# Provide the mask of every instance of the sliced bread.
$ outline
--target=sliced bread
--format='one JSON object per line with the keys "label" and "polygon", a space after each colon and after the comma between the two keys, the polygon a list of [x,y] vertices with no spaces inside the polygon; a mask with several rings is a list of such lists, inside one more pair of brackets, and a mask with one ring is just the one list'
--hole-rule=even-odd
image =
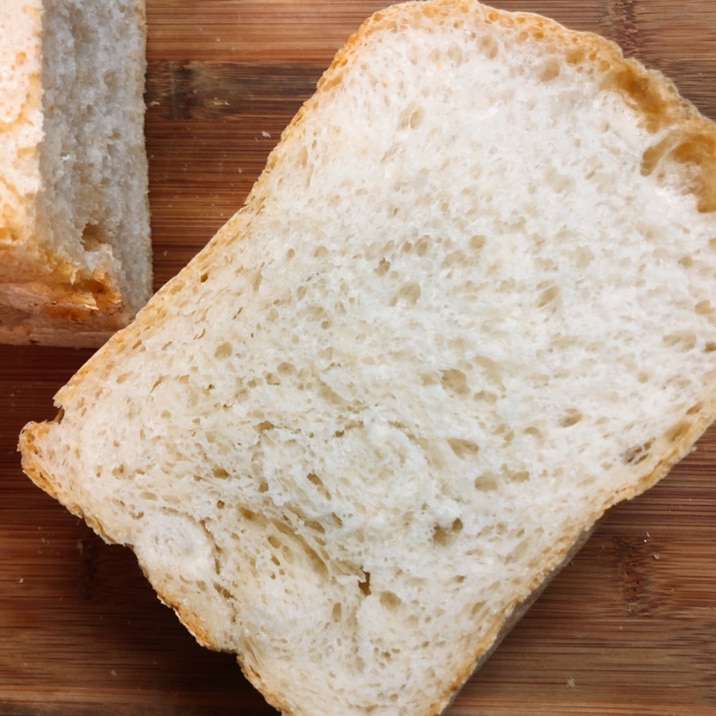
{"label": "sliced bread", "polygon": [[144,140],[145,20],[144,0],[87,0],[81,3],[58,0],[21,0],[0,4],[0,142],[0,342],[80,346],[100,345],[115,330],[126,325],[152,293],[152,267],[149,219],[147,165]]}
{"label": "sliced bread", "polygon": [[293,715],[437,715],[609,508],[653,486],[687,452],[716,415],[716,126],[680,97],[672,84],[597,36],[572,32],[543,17],[497,11],[472,0],[430,0],[396,5],[371,17],[344,47],[284,134],[245,204],[185,269],[153,298],[131,326],[113,336],[57,394],[58,419],[25,427],[20,443],[27,475],[109,541],[130,546],[157,592],[203,645],[237,654],[243,671],[273,706]]}

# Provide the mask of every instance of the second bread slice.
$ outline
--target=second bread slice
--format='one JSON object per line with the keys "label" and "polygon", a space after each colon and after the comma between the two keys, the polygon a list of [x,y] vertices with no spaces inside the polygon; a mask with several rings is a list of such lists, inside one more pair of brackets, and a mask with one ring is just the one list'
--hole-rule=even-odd
{"label": "second bread slice", "polygon": [[1,3],[0,12],[0,180],[0,342],[79,346],[96,346],[130,321],[152,292],[152,264],[149,221],[147,163],[144,140],[145,20],[144,0],[88,0],[78,3],[55,0],[27,0]]}

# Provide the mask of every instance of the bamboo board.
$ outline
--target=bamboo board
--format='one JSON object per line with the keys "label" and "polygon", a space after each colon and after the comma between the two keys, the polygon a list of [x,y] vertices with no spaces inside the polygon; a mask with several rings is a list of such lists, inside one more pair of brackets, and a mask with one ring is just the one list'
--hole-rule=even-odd
{"label": "bamboo board", "polygon": [[[150,714],[274,714],[241,675],[232,657],[203,650],[155,597],[128,550],[108,546],[23,477],[15,449],[17,434],[26,420],[52,417],[51,395],[90,354],[86,350],[0,347],[0,714]],[[611,513],[581,552],[558,577],[451,705],[449,716],[540,714],[716,715],[716,428],[701,439],[698,449],[653,490]],[[285,125],[312,89],[337,48],[368,14],[386,4],[378,0],[148,0],[147,138],[157,287],[177,272],[240,205]],[[716,120],[716,4],[709,0],[504,0],[494,6],[545,13],[574,28],[600,32],[618,41],[625,51],[666,72],[702,111]]]}

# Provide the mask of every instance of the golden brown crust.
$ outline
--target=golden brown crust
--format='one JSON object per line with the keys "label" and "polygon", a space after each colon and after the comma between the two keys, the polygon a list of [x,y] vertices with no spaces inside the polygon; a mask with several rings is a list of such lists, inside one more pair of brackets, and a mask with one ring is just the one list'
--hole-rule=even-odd
{"label": "golden brown crust", "polygon": [[83,347],[95,347],[101,345],[112,333],[126,325],[129,318],[116,284],[102,277],[103,281],[93,279],[72,284],[57,284],[45,283],[40,280],[17,283],[0,283],[0,342],[12,344],[32,344]]}

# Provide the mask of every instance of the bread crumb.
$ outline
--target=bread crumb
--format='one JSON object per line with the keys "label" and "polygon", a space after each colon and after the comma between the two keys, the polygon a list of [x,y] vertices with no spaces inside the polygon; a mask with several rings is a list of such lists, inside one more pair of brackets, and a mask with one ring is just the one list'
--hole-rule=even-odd
{"label": "bread crumb", "polygon": [[566,683],[568,688],[574,688],[576,684],[575,679],[572,677],[568,677]]}

